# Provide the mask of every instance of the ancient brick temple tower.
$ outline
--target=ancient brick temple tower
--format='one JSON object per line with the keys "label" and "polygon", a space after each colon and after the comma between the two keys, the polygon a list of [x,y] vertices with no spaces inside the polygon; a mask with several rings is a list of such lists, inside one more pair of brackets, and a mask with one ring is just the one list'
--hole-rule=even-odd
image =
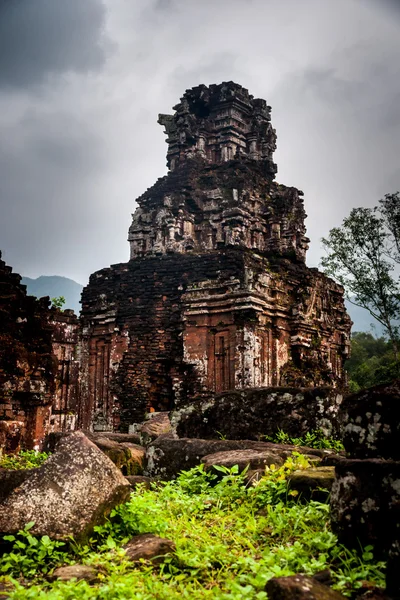
{"label": "ancient brick temple tower", "polygon": [[83,399],[79,418],[81,427],[127,429],[130,424],[141,420],[147,410],[167,410],[193,397],[235,388],[286,385],[304,386],[339,385],[343,382],[342,366],[349,347],[350,320],[344,308],[342,288],[316,270],[304,265],[308,241],[305,235],[305,214],[301,191],[274,182],[276,166],[272,160],[277,138],[270,122],[270,109],[264,100],[254,98],[241,86],[230,82],[217,85],[199,86],[186,92],[172,115],[159,115],[159,122],[165,127],[168,147],[167,160],[169,171],[138,199],[129,234],[132,260],[100,271],[92,275],[82,297],[83,341]]}

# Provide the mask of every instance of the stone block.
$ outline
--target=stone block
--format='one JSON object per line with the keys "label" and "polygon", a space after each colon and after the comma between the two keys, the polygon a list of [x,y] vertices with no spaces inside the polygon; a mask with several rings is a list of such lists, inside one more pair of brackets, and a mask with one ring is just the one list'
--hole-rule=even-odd
{"label": "stone block", "polygon": [[393,540],[393,528],[396,522],[394,517],[397,504],[400,500],[400,461],[395,461],[379,459],[343,459],[335,465],[336,477],[332,487],[331,496],[331,516],[332,530],[338,535],[339,541],[349,547],[360,549],[360,544],[363,546],[373,544],[376,555],[382,556],[386,554]]}
{"label": "stone block", "polygon": [[175,552],[176,548],[174,542],[168,539],[162,538],[149,533],[145,533],[134,537],[124,546],[126,553],[126,558],[133,562],[137,562],[142,559],[151,561],[157,563],[162,562],[163,558],[167,555]]}
{"label": "stone block", "polygon": [[343,402],[340,409],[341,417],[344,421],[343,442],[348,456],[356,459],[371,458],[379,458],[400,460],[400,446],[399,442],[400,432],[400,379],[391,383],[373,387],[349,396]]}
{"label": "stone block", "polygon": [[47,535],[54,539],[67,540],[72,536],[78,540],[84,540],[93,530],[94,526],[102,523],[113,507],[127,500],[131,491],[129,483],[111,460],[80,432],[74,432],[60,441],[54,454],[39,468],[17,488],[12,491],[0,505],[0,533],[5,534],[15,533],[29,522],[34,522],[31,532],[35,536]]}
{"label": "stone block", "polygon": [[312,499],[318,501],[324,501],[327,499],[327,495],[326,491],[330,492],[335,478],[335,468],[332,466],[318,466],[307,469],[296,471],[289,475],[288,480],[290,489],[298,492],[301,498],[308,500]]}
{"label": "stone block", "polygon": [[291,456],[294,451],[305,454],[312,459],[321,459],[326,451],[282,444],[275,444],[267,442],[259,442],[252,440],[227,440],[184,438],[176,439],[167,435],[157,439],[148,446],[146,452],[146,458],[145,475],[152,477],[158,477],[165,480],[173,479],[183,470],[188,470],[200,464],[204,456],[222,452],[248,450],[274,454],[284,459]]}
{"label": "stone block", "polygon": [[303,575],[292,576],[273,578],[268,581],[265,588],[268,595],[268,600],[344,600],[345,596],[320,583],[314,579]]}
{"label": "stone block", "polygon": [[276,434],[279,428],[293,437],[301,437],[311,430],[321,429],[329,436],[340,434],[340,426],[338,415],[341,397],[336,391],[328,388],[318,388],[302,389],[277,387],[279,388],[251,388],[222,393],[206,400],[198,400],[179,409],[172,413],[171,420],[179,437],[200,437],[204,439],[216,438],[219,434],[230,440],[241,439],[261,440],[263,436]]}

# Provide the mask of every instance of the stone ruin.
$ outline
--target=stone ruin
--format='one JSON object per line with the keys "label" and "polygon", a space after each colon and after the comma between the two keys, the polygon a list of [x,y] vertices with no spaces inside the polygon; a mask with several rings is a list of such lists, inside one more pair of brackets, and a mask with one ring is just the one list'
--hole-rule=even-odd
{"label": "stone ruin", "polygon": [[74,418],[78,401],[78,383],[79,365],[75,355],[78,341],[78,320],[72,311],[62,311],[49,307],[50,303],[49,298],[37,299],[26,294],[26,286],[20,284],[21,279],[1,258],[0,252],[0,450],[3,446],[8,450],[17,449],[22,438],[26,447],[39,448],[46,434],[52,431],[73,429],[75,425]]}
{"label": "stone ruin", "polygon": [[270,108],[263,99],[255,99],[242,86],[229,82],[210,86],[201,85],[185,92],[173,115],[160,115],[159,120],[166,132],[168,174],[160,179],[139,198],[129,231],[131,260],[94,273],[82,295],[82,393],[78,423],[85,428],[127,430],[132,423],[143,421],[145,413],[171,410],[197,398],[206,398],[227,390],[274,386],[327,386],[341,388],[345,383],[343,363],[349,351],[350,320],[344,306],[342,288],[317,270],[305,266],[307,242],[302,191],[275,182],[276,165],[272,161],[277,139],[270,120]]}
{"label": "stone ruin", "polygon": [[[70,311],[49,310],[49,300],[28,297],[19,277],[0,261],[0,330],[2,354],[0,358],[0,424],[3,430],[22,432],[25,445],[38,448],[48,432],[76,429],[126,432],[136,423],[141,423],[147,413],[177,410],[196,401],[201,404],[226,392],[285,386],[277,401],[295,399],[298,388],[320,388],[326,390],[316,395],[326,406],[332,389],[335,403],[346,382],[343,364],[348,354],[351,322],[343,303],[343,289],[316,269],[305,266],[307,242],[302,191],[275,182],[276,166],[272,159],[277,137],[270,121],[270,107],[237,84],[231,82],[208,86],[201,85],[185,92],[173,115],[158,116],[166,131],[168,172],[139,198],[129,231],[131,260],[94,273],[82,295],[82,311],[80,320]],[[261,412],[265,391],[257,401]]]}

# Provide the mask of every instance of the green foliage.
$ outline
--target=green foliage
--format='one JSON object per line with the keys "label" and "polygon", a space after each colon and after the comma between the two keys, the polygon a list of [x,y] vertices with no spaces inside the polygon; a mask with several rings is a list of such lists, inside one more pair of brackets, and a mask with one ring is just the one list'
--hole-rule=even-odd
{"label": "green foliage", "polygon": [[346,291],[349,301],[368,310],[373,317],[384,327],[392,343],[396,359],[398,358],[398,342],[399,332],[396,323],[400,314],[400,283],[398,273],[398,266],[400,262],[399,242],[400,238],[400,198],[398,192],[382,199],[378,208],[354,208],[343,222],[341,227],[332,228],[327,239],[323,237],[322,242],[327,254],[321,261],[324,270],[342,284]]}
{"label": "green foliage", "polygon": [[322,430],[315,430],[308,432],[302,437],[292,437],[280,429],[274,436],[265,436],[265,440],[275,443],[289,444],[299,446],[305,446],[318,449],[332,449],[338,452],[344,449],[343,445],[340,440],[326,437]]}
{"label": "green foliage", "polygon": [[60,297],[55,297],[51,299],[52,306],[61,310],[62,310],[66,302],[66,300],[64,296],[58,296]]}
{"label": "green foliage", "polygon": [[35,522],[29,522],[22,531],[21,529],[16,535],[6,535],[3,539],[7,542],[12,543],[12,550],[0,559],[0,573],[6,573],[16,577],[22,575],[25,577],[34,577],[39,569],[44,574],[48,573],[54,566],[68,560],[68,556],[66,552],[60,551],[60,548],[65,547],[65,543],[52,540],[47,536],[42,536],[40,539],[33,536],[28,532],[33,526]]}
{"label": "green foliage", "polygon": [[355,392],[368,387],[379,384],[388,383],[394,379],[400,377],[400,366],[399,362],[395,360],[391,343],[386,340],[382,337],[376,339],[371,333],[357,332],[352,335],[351,346],[351,356],[345,365],[346,370],[349,376],[349,387],[351,392]]}
{"label": "green foliage", "polygon": [[[305,456],[294,455],[280,468],[270,467],[263,478],[254,485],[248,485],[244,474],[238,474],[238,468],[227,469],[222,467],[214,472],[206,472],[203,465],[182,473],[176,480],[150,490],[139,487],[127,503],[115,509],[106,523],[97,529],[87,546],[72,545],[67,558],[57,545],[50,555],[37,556],[36,580],[31,587],[24,587],[15,581],[10,597],[14,600],[123,600],[134,597],[140,600],[162,599],[266,600],[265,584],[271,577],[290,575],[301,572],[309,575],[327,568],[332,569],[336,588],[348,595],[366,579],[383,586],[383,563],[374,562],[371,548],[367,547],[361,557],[340,545],[329,527],[329,505],[316,502],[298,505],[288,493],[287,476],[292,470],[308,467]],[[150,532],[170,538],[176,543],[177,551],[160,566],[145,562],[138,568],[125,559],[121,546],[130,537],[141,532]],[[85,582],[47,582],[43,577],[54,565],[74,561],[94,566],[100,571],[98,584],[90,586]],[[27,548],[12,549],[20,558],[18,571],[25,576],[34,577],[32,565],[24,562]],[[0,560],[1,567],[8,564],[10,555],[5,554]],[[16,576],[17,570],[12,566],[2,570]],[[37,547],[29,542],[29,549]]]}
{"label": "green foliage", "polygon": [[32,450],[22,450],[15,454],[5,454],[0,457],[0,467],[8,469],[16,470],[25,469],[29,469],[41,466],[48,458],[51,455],[44,452],[39,452]]}

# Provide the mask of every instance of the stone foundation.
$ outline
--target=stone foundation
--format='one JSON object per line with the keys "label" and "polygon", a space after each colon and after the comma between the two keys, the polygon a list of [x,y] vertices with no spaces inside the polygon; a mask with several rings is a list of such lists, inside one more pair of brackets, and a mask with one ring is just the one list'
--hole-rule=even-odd
{"label": "stone foundation", "polygon": [[171,416],[172,423],[180,437],[197,437],[211,440],[220,436],[232,440],[260,440],[267,436],[272,436],[281,430],[293,437],[302,437],[309,431],[321,429],[327,437],[337,437],[341,434],[338,413],[342,396],[330,388],[311,388],[307,389],[285,388],[254,388],[223,393],[207,400],[197,400],[175,411]]}

